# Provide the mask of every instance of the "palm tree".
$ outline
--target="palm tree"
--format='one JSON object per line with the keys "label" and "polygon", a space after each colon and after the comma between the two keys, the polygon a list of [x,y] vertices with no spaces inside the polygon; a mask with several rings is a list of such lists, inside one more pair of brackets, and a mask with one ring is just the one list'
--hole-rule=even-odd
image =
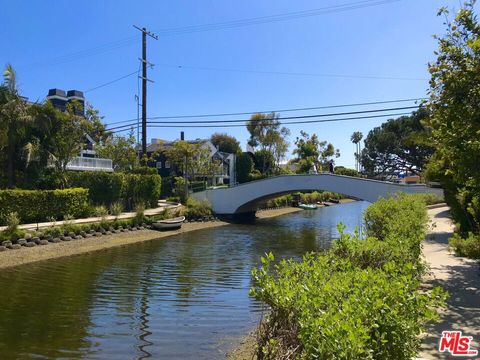
{"label": "palm tree", "polygon": [[356,145],[355,160],[356,171],[361,171],[360,158],[361,145],[360,142],[363,137],[363,135],[361,132],[357,131],[355,131],[351,136],[351,141]]}
{"label": "palm tree", "polygon": [[14,182],[14,177],[17,157],[16,156],[18,150],[24,151],[32,148],[26,140],[28,125],[31,121],[31,117],[28,111],[27,103],[18,93],[16,72],[10,64],[7,64],[3,75],[4,79],[3,83],[0,87],[0,127],[2,130],[0,134],[0,149],[6,148],[7,166],[7,172],[8,186],[13,188]]}

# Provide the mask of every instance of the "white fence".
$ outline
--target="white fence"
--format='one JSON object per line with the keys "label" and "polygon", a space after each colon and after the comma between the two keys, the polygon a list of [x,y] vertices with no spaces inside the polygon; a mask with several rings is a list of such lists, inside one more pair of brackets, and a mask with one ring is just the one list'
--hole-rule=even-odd
{"label": "white fence", "polygon": [[93,171],[102,171],[113,172],[112,160],[110,159],[98,158],[78,157],[74,157],[67,165],[67,170]]}

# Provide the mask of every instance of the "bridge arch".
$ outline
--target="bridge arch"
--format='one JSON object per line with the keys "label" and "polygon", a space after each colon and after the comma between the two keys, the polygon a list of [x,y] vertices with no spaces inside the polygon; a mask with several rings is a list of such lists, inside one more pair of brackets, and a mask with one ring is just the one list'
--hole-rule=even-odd
{"label": "bridge arch", "polygon": [[431,188],[421,184],[411,185],[399,184],[375,180],[325,173],[308,175],[285,175],[268,178],[228,188],[216,189],[210,189],[199,193],[195,193],[194,197],[200,200],[207,199],[212,205],[213,211],[218,214],[229,215],[243,214],[255,212],[261,202],[274,197],[295,192],[321,190],[339,193],[358,199],[374,202],[381,197],[389,197],[399,192],[414,193],[433,193],[439,195],[443,195],[442,189]]}

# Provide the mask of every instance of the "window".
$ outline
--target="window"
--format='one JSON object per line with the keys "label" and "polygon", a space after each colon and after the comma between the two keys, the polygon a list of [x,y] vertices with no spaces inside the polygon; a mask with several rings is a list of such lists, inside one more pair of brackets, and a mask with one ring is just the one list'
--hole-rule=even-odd
{"label": "window", "polygon": [[159,169],[161,168],[161,162],[156,162],[156,168]]}
{"label": "window", "polygon": [[169,169],[170,167],[170,161],[166,160],[165,159],[164,168]]}

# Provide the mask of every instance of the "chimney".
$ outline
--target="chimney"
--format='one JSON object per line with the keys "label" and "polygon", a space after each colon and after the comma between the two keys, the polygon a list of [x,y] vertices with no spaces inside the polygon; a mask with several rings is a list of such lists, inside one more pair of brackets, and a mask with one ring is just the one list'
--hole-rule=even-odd
{"label": "chimney", "polygon": [[68,100],[66,96],[66,94],[64,90],[53,88],[55,89],[50,89],[46,98],[48,100],[52,103],[55,108],[63,112],[66,111],[66,107]]}
{"label": "chimney", "polygon": [[181,131],[180,138],[181,141],[184,141],[184,131]]}
{"label": "chimney", "polygon": [[85,100],[83,92],[76,90],[69,90],[67,93],[68,102],[70,103],[74,101],[77,101],[75,102],[81,106],[79,106],[74,108],[74,114],[80,116],[85,116]]}

